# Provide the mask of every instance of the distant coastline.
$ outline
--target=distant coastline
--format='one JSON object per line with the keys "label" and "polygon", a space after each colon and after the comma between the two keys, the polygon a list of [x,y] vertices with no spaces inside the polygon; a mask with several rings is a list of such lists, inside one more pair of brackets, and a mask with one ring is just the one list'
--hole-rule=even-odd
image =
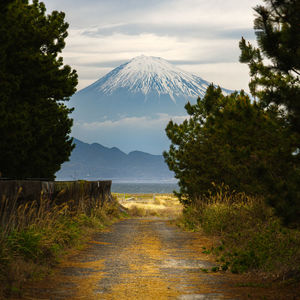
{"label": "distant coastline", "polygon": [[177,183],[175,182],[159,182],[161,183],[153,182],[137,182],[139,181],[133,182],[114,182],[113,180],[112,185],[112,192],[117,193],[154,193],[152,194],[158,193],[156,194],[163,193],[173,193],[174,190],[178,191],[179,188]]}

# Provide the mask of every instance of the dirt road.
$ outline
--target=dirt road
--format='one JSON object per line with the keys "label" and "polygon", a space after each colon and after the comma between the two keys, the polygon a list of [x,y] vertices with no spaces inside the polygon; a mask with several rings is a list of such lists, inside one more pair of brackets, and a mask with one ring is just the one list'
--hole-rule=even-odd
{"label": "dirt road", "polygon": [[[23,299],[157,299],[180,299],[184,300],[201,299],[244,299],[228,282],[228,274],[208,272],[214,265],[206,254],[202,253],[204,246],[209,247],[211,242],[197,233],[189,233],[180,231],[166,221],[167,220],[151,219],[133,219],[125,220],[115,224],[109,231],[97,234],[86,249],[72,256],[68,260],[63,262],[53,276],[37,285],[28,287]],[[259,299],[248,294],[247,298]]]}

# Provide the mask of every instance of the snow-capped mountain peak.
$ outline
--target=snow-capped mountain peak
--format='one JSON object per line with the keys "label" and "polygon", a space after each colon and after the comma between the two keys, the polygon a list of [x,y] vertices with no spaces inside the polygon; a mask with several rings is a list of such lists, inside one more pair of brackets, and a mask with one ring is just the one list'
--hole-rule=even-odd
{"label": "snow-capped mountain peak", "polygon": [[[178,116],[186,115],[185,104],[189,101],[194,104],[199,96],[203,97],[209,84],[210,83],[197,76],[182,70],[172,64],[161,58],[141,55],[136,57],[114,69],[103,77],[74,95],[69,103],[70,107],[76,107],[72,115],[75,121],[80,120],[84,120],[97,122],[107,120],[116,120],[127,117],[141,117],[148,116],[156,117],[162,114]],[[224,93],[231,92],[223,89]]]}
{"label": "snow-capped mountain peak", "polygon": [[[187,118],[185,106],[188,101],[192,104],[196,103],[198,96],[203,97],[209,84],[210,83],[197,76],[182,70],[162,58],[145,56],[142,55],[134,58],[116,68],[92,84],[73,95],[67,106],[76,108],[71,115],[74,120],[72,135],[81,139],[94,141],[127,149],[139,149],[147,152],[158,153],[168,148],[169,143],[164,130],[170,119],[180,122]],[[224,93],[230,93],[230,90],[223,89]]]}
{"label": "snow-capped mountain peak", "polygon": [[146,56],[142,55],[132,59],[128,62],[121,65],[113,70],[90,86],[89,88],[107,95],[111,95],[119,89],[125,89],[133,93],[142,93],[146,97],[148,94],[169,95],[172,100],[175,101],[175,97],[183,97],[187,98],[194,97],[203,96],[209,83],[201,78],[188,72],[182,70],[163,59],[158,57]]}

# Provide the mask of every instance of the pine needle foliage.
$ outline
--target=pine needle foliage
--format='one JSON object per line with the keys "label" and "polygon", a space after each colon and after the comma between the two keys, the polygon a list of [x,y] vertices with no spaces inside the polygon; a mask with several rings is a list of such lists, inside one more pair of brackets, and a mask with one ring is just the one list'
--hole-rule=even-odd
{"label": "pine needle foliage", "polygon": [[73,148],[72,140],[69,136],[71,129],[72,121],[68,116],[72,110],[63,103],[76,91],[77,79],[76,71],[69,66],[64,64],[60,53],[65,46],[68,24],[64,21],[65,13],[55,11],[47,15],[45,5],[37,0],[32,1],[24,0],[1,1],[0,10],[0,134],[1,138],[0,149],[0,176],[4,177],[21,179],[26,178],[46,178],[53,179],[61,164],[67,160]]}
{"label": "pine needle foliage", "polygon": [[188,103],[185,107],[190,117],[180,125],[170,121],[166,129],[167,135],[171,141],[170,151],[164,153],[165,160],[179,181],[180,191],[178,195],[185,205],[193,204],[197,199],[205,197],[213,182],[220,184],[224,183],[239,192],[244,192],[249,195],[263,196],[285,223],[291,226],[300,222],[300,108],[300,29],[299,0],[265,0],[265,6],[260,5],[255,8],[256,16],[254,27],[257,36],[258,48],[253,47],[242,38],[240,45],[241,52],[240,61],[249,65],[251,79],[249,86],[254,100],[249,98],[243,91],[226,96],[222,94],[221,89],[211,85],[208,89],[203,99],[198,99],[195,105]]}

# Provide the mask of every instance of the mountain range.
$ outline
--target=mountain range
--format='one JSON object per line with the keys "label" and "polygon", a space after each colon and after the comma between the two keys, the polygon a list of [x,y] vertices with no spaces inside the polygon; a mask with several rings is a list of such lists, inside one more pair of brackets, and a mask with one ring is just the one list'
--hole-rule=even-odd
{"label": "mountain range", "polygon": [[165,181],[167,182],[174,181],[174,176],[165,163],[162,155],[153,155],[139,151],[134,151],[127,154],[115,147],[109,148],[97,143],[89,144],[74,138],[74,142],[76,146],[71,155],[70,161],[63,164],[60,171],[56,173],[57,180],[76,180],[80,179],[93,180],[110,179],[114,181],[151,181],[160,182]]}
{"label": "mountain range", "polygon": [[[138,150],[154,154],[161,154],[163,150],[168,150],[169,142],[166,136],[164,130],[168,122],[172,119],[177,122],[182,122],[187,116],[184,106],[188,100],[194,104],[198,97],[203,97],[207,88],[210,83],[198,76],[182,70],[161,58],[142,55],[134,58],[116,68],[89,86],[79,91],[70,99],[69,106],[76,108],[71,116],[74,120],[72,136],[89,143],[98,142],[112,147],[115,146],[127,152]],[[222,89],[225,95],[233,91]]]}

